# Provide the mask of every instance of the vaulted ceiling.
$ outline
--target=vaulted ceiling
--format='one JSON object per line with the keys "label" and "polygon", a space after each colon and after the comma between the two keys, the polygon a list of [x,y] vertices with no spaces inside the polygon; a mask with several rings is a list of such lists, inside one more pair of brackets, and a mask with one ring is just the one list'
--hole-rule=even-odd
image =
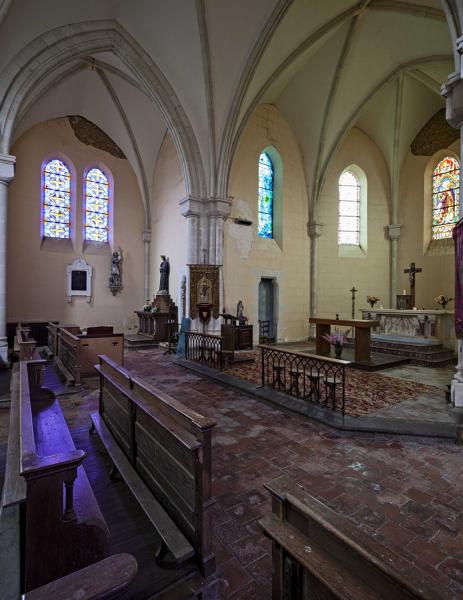
{"label": "vaulted ceiling", "polygon": [[[283,112],[298,139],[304,159],[309,194],[314,205],[331,160],[341,142],[353,126],[358,126],[377,142],[394,177],[415,135],[443,104],[439,87],[454,69],[453,45],[445,15],[438,0],[275,0],[98,0],[0,0],[0,81],[23,48],[31,43],[53,45],[55,27],[106,20],[116,21],[145,51],[169,82],[190,123],[199,149],[208,195],[226,194],[227,179],[234,149],[251,112],[261,102],[272,102]],[[17,110],[13,140],[36,122],[69,114],[84,116],[106,131],[123,150],[136,172],[145,201],[148,205],[157,154],[168,127],[163,110],[149,98],[129,65],[109,49],[68,60],[65,71],[47,73],[35,86],[33,99]]]}

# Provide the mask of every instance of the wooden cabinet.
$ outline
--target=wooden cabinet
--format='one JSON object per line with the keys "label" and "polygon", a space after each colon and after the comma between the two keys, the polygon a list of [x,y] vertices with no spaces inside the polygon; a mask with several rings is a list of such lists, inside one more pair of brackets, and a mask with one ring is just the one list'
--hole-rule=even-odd
{"label": "wooden cabinet", "polygon": [[253,347],[253,325],[244,325],[240,326],[227,324],[221,326],[221,335],[223,338],[223,351],[251,350]]}

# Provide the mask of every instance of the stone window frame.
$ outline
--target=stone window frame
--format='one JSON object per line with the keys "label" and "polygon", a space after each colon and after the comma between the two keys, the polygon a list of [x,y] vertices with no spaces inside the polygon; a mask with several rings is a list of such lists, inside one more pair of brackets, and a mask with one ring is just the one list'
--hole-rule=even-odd
{"label": "stone window frame", "polygon": [[[366,174],[363,169],[353,162],[340,171],[336,181],[337,197],[337,215],[336,240],[338,251],[338,256],[344,258],[364,258],[367,256],[368,244],[368,212],[367,208],[368,200],[368,182]],[[359,198],[360,206],[360,211],[359,236],[360,240],[358,245],[339,244],[338,240],[339,228],[339,181],[342,175],[348,171],[352,172],[358,179],[360,188]]]}
{"label": "stone window frame", "polygon": [[[283,251],[283,194],[284,172],[283,160],[281,154],[274,144],[269,144],[258,151],[255,162],[257,166],[257,192],[256,196],[257,200],[255,204],[256,216],[256,221],[255,236],[260,243],[266,244],[274,242]],[[262,153],[266,153],[272,162],[273,166],[273,238],[260,237],[258,234],[258,211],[259,201],[258,203],[259,180],[258,173],[259,159]]]}
{"label": "stone window frame", "polygon": [[[452,238],[438,239],[432,239],[433,192],[433,172],[438,163],[447,156],[451,157],[457,160],[460,166],[460,174],[462,166],[460,157],[456,152],[447,148],[439,150],[430,157],[424,169],[423,206],[423,255],[436,256],[454,254],[454,243]],[[460,207],[462,207],[462,199],[461,195],[462,191],[460,189]]]}
{"label": "stone window frame", "polygon": [[[40,246],[41,250],[61,252],[75,251],[76,241],[76,217],[77,213],[76,206],[76,183],[77,177],[75,165],[69,156],[60,151],[55,151],[43,155],[40,172]],[[44,235],[44,200],[45,178],[45,169],[48,163],[54,159],[58,159],[64,163],[70,172],[70,237],[65,239],[48,237]]]}
{"label": "stone window frame", "polygon": [[[83,251],[87,254],[102,254],[106,255],[111,253],[114,245],[114,178],[110,168],[104,163],[100,161],[96,161],[86,165],[83,170],[82,181],[82,235]],[[109,187],[108,225],[108,241],[104,242],[99,242],[92,240],[87,240],[85,236],[86,216],[86,180],[87,174],[94,168],[100,169],[108,179]]]}

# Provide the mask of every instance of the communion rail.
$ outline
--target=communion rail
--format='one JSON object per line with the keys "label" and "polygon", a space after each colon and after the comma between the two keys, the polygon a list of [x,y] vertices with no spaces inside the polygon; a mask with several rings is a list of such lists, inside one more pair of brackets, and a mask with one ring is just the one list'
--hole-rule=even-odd
{"label": "communion rail", "polygon": [[327,407],[345,414],[345,369],[351,363],[347,361],[303,353],[279,349],[272,346],[260,345],[261,353],[261,381],[263,387],[268,386],[300,399]]}
{"label": "communion rail", "polygon": [[187,360],[194,361],[212,368],[223,369],[223,358],[222,349],[223,337],[221,336],[206,334],[195,332],[185,332],[185,356]]}

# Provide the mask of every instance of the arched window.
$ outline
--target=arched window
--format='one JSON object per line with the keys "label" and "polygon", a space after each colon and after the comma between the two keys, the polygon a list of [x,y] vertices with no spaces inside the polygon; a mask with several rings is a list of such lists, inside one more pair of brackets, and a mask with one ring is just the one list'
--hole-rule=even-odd
{"label": "arched window", "polygon": [[274,185],[274,171],[272,162],[267,153],[263,152],[259,158],[258,177],[259,181],[258,194],[258,234],[260,237],[273,238],[273,207]]}
{"label": "arched window", "polygon": [[338,245],[349,245],[360,246],[360,183],[358,177],[351,171],[347,170],[342,173],[339,179],[339,210],[338,233]]}
{"label": "arched window", "polygon": [[84,194],[85,198],[85,213],[84,234],[85,240],[99,242],[108,242],[109,220],[109,182],[107,177],[101,169],[95,167],[89,170],[85,178]]}
{"label": "arched window", "polygon": [[42,214],[43,236],[49,238],[70,239],[71,203],[71,177],[69,169],[63,161],[56,158],[46,163],[43,170],[43,182],[42,197],[43,207]]}
{"label": "arched window", "polygon": [[436,240],[440,239],[451,238],[453,228],[459,217],[459,199],[460,169],[459,162],[454,158],[448,156],[439,161],[433,171],[432,178],[432,202],[433,206],[432,219],[432,239]]}

